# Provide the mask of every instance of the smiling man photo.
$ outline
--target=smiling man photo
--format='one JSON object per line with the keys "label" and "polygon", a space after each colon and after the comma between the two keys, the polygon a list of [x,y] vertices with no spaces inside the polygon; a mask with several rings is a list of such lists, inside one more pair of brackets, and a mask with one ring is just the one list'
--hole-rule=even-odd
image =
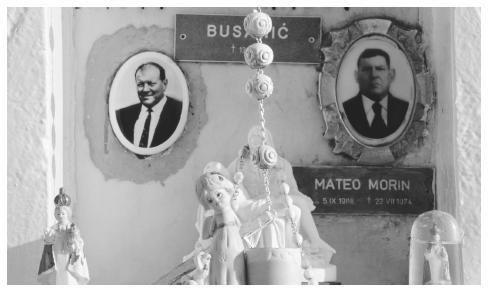
{"label": "smiling man photo", "polygon": [[180,120],[182,109],[182,102],[165,94],[168,82],[164,68],[154,62],[149,62],[141,65],[136,69],[135,76],[135,80],[137,88],[137,92],[140,103],[122,108],[116,111],[116,117],[120,128],[125,138],[138,147],[147,148],[158,146],[166,141],[174,132],[177,127]]}

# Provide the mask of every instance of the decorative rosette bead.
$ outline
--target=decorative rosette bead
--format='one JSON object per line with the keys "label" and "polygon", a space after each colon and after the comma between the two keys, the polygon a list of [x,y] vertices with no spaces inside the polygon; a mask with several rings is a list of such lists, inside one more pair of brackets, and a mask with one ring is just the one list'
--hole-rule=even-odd
{"label": "decorative rosette bead", "polygon": [[266,145],[261,145],[258,149],[258,153],[259,157],[258,166],[262,169],[268,169],[274,167],[276,164],[278,159],[278,155],[276,151],[272,146]]}
{"label": "decorative rosette bead", "polygon": [[251,69],[260,69],[272,63],[274,55],[272,49],[267,45],[263,43],[254,43],[246,48],[244,55],[245,57],[245,61]]}
{"label": "decorative rosette bead", "polygon": [[71,198],[66,194],[64,192],[64,188],[60,188],[59,190],[59,194],[54,198],[54,202],[57,207],[64,206],[70,206],[71,202]]}
{"label": "decorative rosette bead", "polygon": [[271,31],[272,27],[272,21],[269,15],[265,13],[256,11],[258,10],[253,10],[253,12],[247,15],[244,20],[243,25],[246,32],[251,36],[255,38],[261,38],[267,35]]}
{"label": "decorative rosette bead", "polygon": [[267,76],[263,74],[257,74],[250,78],[247,82],[245,88],[246,92],[252,97],[259,101],[269,97],[272,94],[273,90],[273,83],[270,77]]}

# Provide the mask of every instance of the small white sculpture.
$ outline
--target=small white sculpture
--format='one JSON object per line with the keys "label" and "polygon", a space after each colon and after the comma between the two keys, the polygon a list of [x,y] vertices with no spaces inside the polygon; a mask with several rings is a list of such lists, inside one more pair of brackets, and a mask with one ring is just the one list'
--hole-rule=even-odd
{"label": "small white sculpture", "polygon": [[198,199],[206,210],[210,209],[214,210],[214,214],[210,220],[209,225],[202,232],[202,239],[213,237],[212,244],[210,251],[211,257],[210,261],[209,282],[210,285],[226,285],[245,284],[245,270],[244,247],[239,231],[241,224],[231,205],[231,201],[235,193],[235,184],[220,173],[216,172],[207,172],[200,176],[196,184],[196,192]]}
{"label": "small white sculpture", "polygon": [[71,222],[71,211],[70,207],[71,200],[69,196],[63,192],[63,188],[61,188],[60,193],[56,196],[54,201],[56,206],[55,211],[55,216],[57,223],[46,230],[44,236],[44,247],[38,272],[38,281],[43,284],[70,285],[75,284],[86,284],[89,280],[89,273],[87,264],[83,249],[84,243],[80,235],[80,232],[77,226]]}
{"label": "small white sculpture", "polygon": [[449,269],[449,263],[448,254],[445,248],[441,243],[440,238],[439,229],[434,223],[433,231],[433,235],[434,243],[431,244],[431,247],[426,250],[424,254],[425,259],[428,261],[430,273],[430,280],[425,284],[436,285],[444,285],[451,284],[451,279]]}

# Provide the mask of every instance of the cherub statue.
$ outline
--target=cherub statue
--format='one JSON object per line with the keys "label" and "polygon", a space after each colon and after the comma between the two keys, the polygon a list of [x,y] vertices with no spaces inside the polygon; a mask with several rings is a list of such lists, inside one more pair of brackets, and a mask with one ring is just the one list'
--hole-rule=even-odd
{"label": "cherub statue", "polygon": [[199,201],[206,210],[213,209],[214,213],[210,222],[203,230],[202,239],[213,237],[212,245],[210,249],[211,258],[210,260],[209,285],[215,285],[222,284],[226,285],[239,284],[245,284],[245,270],[244,247],[239,231],[241,223],[231,205],[231,201],[233,196],[236,191],[235,183],[226,178],[223,174],[216,172],[207,172],[200,176],[196,184],[196,193]]}
{"label": "cherub statue", "polygon": [[210,264],[211,255],[204,251],[200,251],[193,257],[194,263],[196,267],[192,272],[185,276],[185,279],[183,279],[181,284],[186,285],[204,285],[208,283],[208,278],[209,274]]}
{"label": "cherub statue", "polygon": [[431,245],[431,247],[426,250],[424,254],[425,259],[429,262],[430,280],[425,284],[438,285],[444,285],[451,284],[451,279],[449,269],[449,263],[448,254],[445,248],[442,244],[440,240],[439,228],[434,224],[432,231],[434,241]]}
{"label": "cherub statue", "polygon": [[38,281],[43,284],[54,284],[58,285],[77,284],[86,284],[89,280],[89,275],[87,263],[83,251],[83,241],[81,238],[79,230],[75,224],[71,222],[71,211],[70,207],[71,199],[61,188],[59,193],[54,200],[56,206],[55,211],[56,224],[48,228],[44,234],[44,247],[38,273]]}
{"label": "cherub statue", "polygon": [[[293,202],[301,211],[301,215],[299,224],[300,228],[300,232],[310,244],[310,249],[315,253],[325,254],[327,263],[336,251],[327,243],[321,239],[313,219],[311,213],[315,208],[311,199],[299,191],[293,173],[291,165],[286,159],[278,156],[278,160],[275,166],[270,169],[269,183],[273,205],[276,210],[283,206],[282,189],[282,184],[285,183],[289,185],[289,190],[288,195],[292,198]],[[243,147],[239,152],[239,156],[229,164],[228,171],[231,173],[242,172],[244,176],[243,185],[247,191],[246,192],[249,196],[250,200],[262,199],[265,195],[265,190],[263,176],[261,172],[255,164],[257,150],[263,139],[260,126],[253,126],[248,133],[248,144]],[[266,144],[273,146],[273,141],[270,133],[266,128],[265,132]]]}

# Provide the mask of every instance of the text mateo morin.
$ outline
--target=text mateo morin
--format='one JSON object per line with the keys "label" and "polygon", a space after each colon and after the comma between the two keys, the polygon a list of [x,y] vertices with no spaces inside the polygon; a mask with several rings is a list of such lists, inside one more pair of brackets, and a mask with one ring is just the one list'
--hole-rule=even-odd
{"label": "text mateo morin", "polygon": [[344,191],[351,190],[357,191],[366,188],[370,191],[406,191],[410,190],[410,180],[388,179],[368,179],[363,181],[368,183],[363,183],[361,179],[353,178],[328,178],[330,179],[323,178],[319,179],[315,178],[315,190],[340,190]]}

